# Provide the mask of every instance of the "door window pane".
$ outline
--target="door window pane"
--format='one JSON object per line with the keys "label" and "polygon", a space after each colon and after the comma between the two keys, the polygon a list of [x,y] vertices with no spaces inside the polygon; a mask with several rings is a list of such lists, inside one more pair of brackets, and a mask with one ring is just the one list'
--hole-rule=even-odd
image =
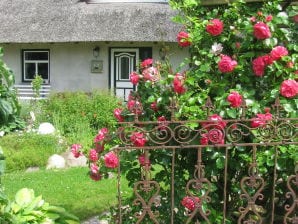
{"label": "door window pane", "polygon": [[129,70],[130,61],[128,57],[122,57],[120,61],[120,78],[121,80],[128,79],[129,79],[130,69]]}

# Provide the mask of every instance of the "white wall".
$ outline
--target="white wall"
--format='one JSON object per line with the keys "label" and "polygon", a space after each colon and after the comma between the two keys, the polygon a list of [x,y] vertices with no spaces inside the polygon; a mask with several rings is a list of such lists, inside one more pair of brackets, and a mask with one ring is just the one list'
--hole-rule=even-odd
{"label": "white wall", "polygon": [[[154,43],[150,42],[146,43],[113,43],[100,42],[96,43],[64,43],[28,44],[3,44],[4,54],[3,60],[14,73],[15,74],[16,84],[22,84],[22,72],[21,51],[24,49],[50,49],[50,83],[53,91],[57,92],[82,90],[87,92],[94,89],[108,89],[109,83],[109,47],[153,47],[153,58],[156,60],[160,60],[159,51],[162,45],[161,43]],[[170,43],[170,57],[171,63],[177,67],[188,54],[188,50],[179,48],[176,43]],[[90,68],[91,60],[95,59],[93,55],[93,49],[96,45],[100,47],[100,54],[97,60],[103,60],[103,73],[92,73]]]}

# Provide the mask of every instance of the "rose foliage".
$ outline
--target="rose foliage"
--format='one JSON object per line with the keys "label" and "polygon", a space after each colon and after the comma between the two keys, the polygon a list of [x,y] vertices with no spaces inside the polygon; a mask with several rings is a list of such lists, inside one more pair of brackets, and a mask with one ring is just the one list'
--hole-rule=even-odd
{"label": "rose foliage", "polygon": [[[243,106],[247,105],[246,118],[252,120],[248,125],[253,128],[262,128],[274,120],[274,114],[270,108],[278,96],[284,108],[282,115],[289,118],[296,118],[298,109],[298,71],[298,49],[297,6],[283,7],[282,2],[278,0],[250,4],[240,0],[233,3],[219,6],[206,6],[197,1],[189,1],[171,0],[170,5],[181,13],[175,17],[175,21],[182,24],[184,28],[177,35],[177,45],[190,50],[190,56],[175,71],[167,61],[159,62],[149,58],[140,63],[139,69],[130,74],[130,80],[138,89],[130,94],[128,101],[114,111],[115,118],[120,122],[133,122],[137,113],[139,121],[156,121],[160,136],[168,130],[169,122],[173,115],[170,110],[172,100],[177,101],[175,118],[181,120],[205,120],[205,122],[190,124],[190,128],[195,129],[204,128],[209,133],[200,135],[194,144],[204,145],[202,159],[205,165],[205,177],[211,181],[211,199],[208,203],[200,198],[202,191],[195,196],[186,195],[186,182],[193,178],[194,170],[197,159],[196,150],[177,150],[175,157],[175,169],[173,175],[171,170],[172,150],[150,150],[150,160],[146,159],[143,146],[155,146],[142,131],[146,126],[133,130],[127,138],[136,149],[121,153],[121,166],[131,186],[141,178],[144,166],[154,171],[152,178],[161,184],[161,200],[157,207],[160,220],[170,224],[170,191],[171,175],[175,176],[175,223],[184,223],[187,218],[185,211],[191,212],[197,209],[204,211],[210,210],[209,223],[221,223],[223,218],[221,207],[223,198],[224,172],[226,155],[223,149],[207,147],[211,144],[224,144],[228,141],[213,128],[224,129],[227,125],[225,119],[240,119]],[[227,214],[226,223],[236,223],[240,215],[238,208],[243,205],[243,200],[239,197],[241,177],[247,176],[247,168],[251,161],[251,147],[239,147],[229,148],[228,159]],[[110,152],[105,156],[101,155],[109,149],[105,146],[113,134],[103,127],[94,140],[95,146],[88,152],[92,179],[99,180],[105,168],[113,169],[119,166],[119,155]],[[277,160],[278,172],[278,179],[285,180],[289,174],[294,173],[294,167],[298,157],[295,146],[278,146],[279,156]],[[266,174],[266,181],[271,182],[273,177],[275,148],[258,146],[257,158],[260,175]],[[282,216],[284,209],[286,186],[283,184],[276,186],[276,217]],[[272,188],[265,188],[263,192],[265,200],[259,204],[265,209],[260,212],[265,218],[270,216],[265,212],[271,210]],[[202,109],[209,96],[215,108],[212,114],[207,117],[206,111]],[[130,214],[124,219],[136,223],[129,216],[141,210],[134,205]],[[75,156],[80,155],[79,147],[75,146]],[[248,136],[244,140],[251,142],[257,141]],[[269,224],[269,219],[262,221]],[[148,129],[152,128],[149,124]]]}

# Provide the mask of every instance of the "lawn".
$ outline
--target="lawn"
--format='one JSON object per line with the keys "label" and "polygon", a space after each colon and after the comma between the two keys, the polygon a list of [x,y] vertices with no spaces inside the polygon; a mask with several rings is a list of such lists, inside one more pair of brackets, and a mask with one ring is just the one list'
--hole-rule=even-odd
{"label": "lawn", "polygon": [[[77,216],[82,220],[99,214],[110,209],[108,208],[117,204],[117,178],[106,179],[96,182],[90,179],[87,174],[88,170],[87,168],[71,168],[64,170],[42,170],[30,173],[20,172],[6,173],[1,180],[7,194],[11,200],[18,190],[25,187],[34,189],[36,195],[42,195],[45,201],[53,205],[65,207],[64,208],[69,212]],[[124,187],[123,192],[127,191],[127,187]]]}

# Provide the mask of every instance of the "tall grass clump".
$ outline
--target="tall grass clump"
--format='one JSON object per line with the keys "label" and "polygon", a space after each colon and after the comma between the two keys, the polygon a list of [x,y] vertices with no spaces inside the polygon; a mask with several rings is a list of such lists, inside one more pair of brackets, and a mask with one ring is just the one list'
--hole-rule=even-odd
{"label": "tall grass clump", "polygon": [[59,131],[61,135],[65,137],[69,143],[80,143],[86,146],[91,145],[93,137],[101,127],[108,127],[113,130],[115,128],[116,122],[113,115],[113,111],[117,106],[119,102],[119,99],[109,92],[99,91],[94,91],[90,93],[80,92],[65,92],[52,94],[46,101],[40,101],[42,109],[41,114],[37,118],[38,122],[50,122],[54,124],[55,128]]}
{"label": "tall grass clump", "polygon": [[9,172],[19,170],[23,170],[29,167],[46,167],[48,157],[52,155],[52,154],[64,152],[67,147],[63,142],[60,137],[53,135],[40,135],[36,133],[31,132],[29,133],[11,133],[2,137],[1,138],[0,147],[2,147],[5,157],[6,167],[6,171]]}

